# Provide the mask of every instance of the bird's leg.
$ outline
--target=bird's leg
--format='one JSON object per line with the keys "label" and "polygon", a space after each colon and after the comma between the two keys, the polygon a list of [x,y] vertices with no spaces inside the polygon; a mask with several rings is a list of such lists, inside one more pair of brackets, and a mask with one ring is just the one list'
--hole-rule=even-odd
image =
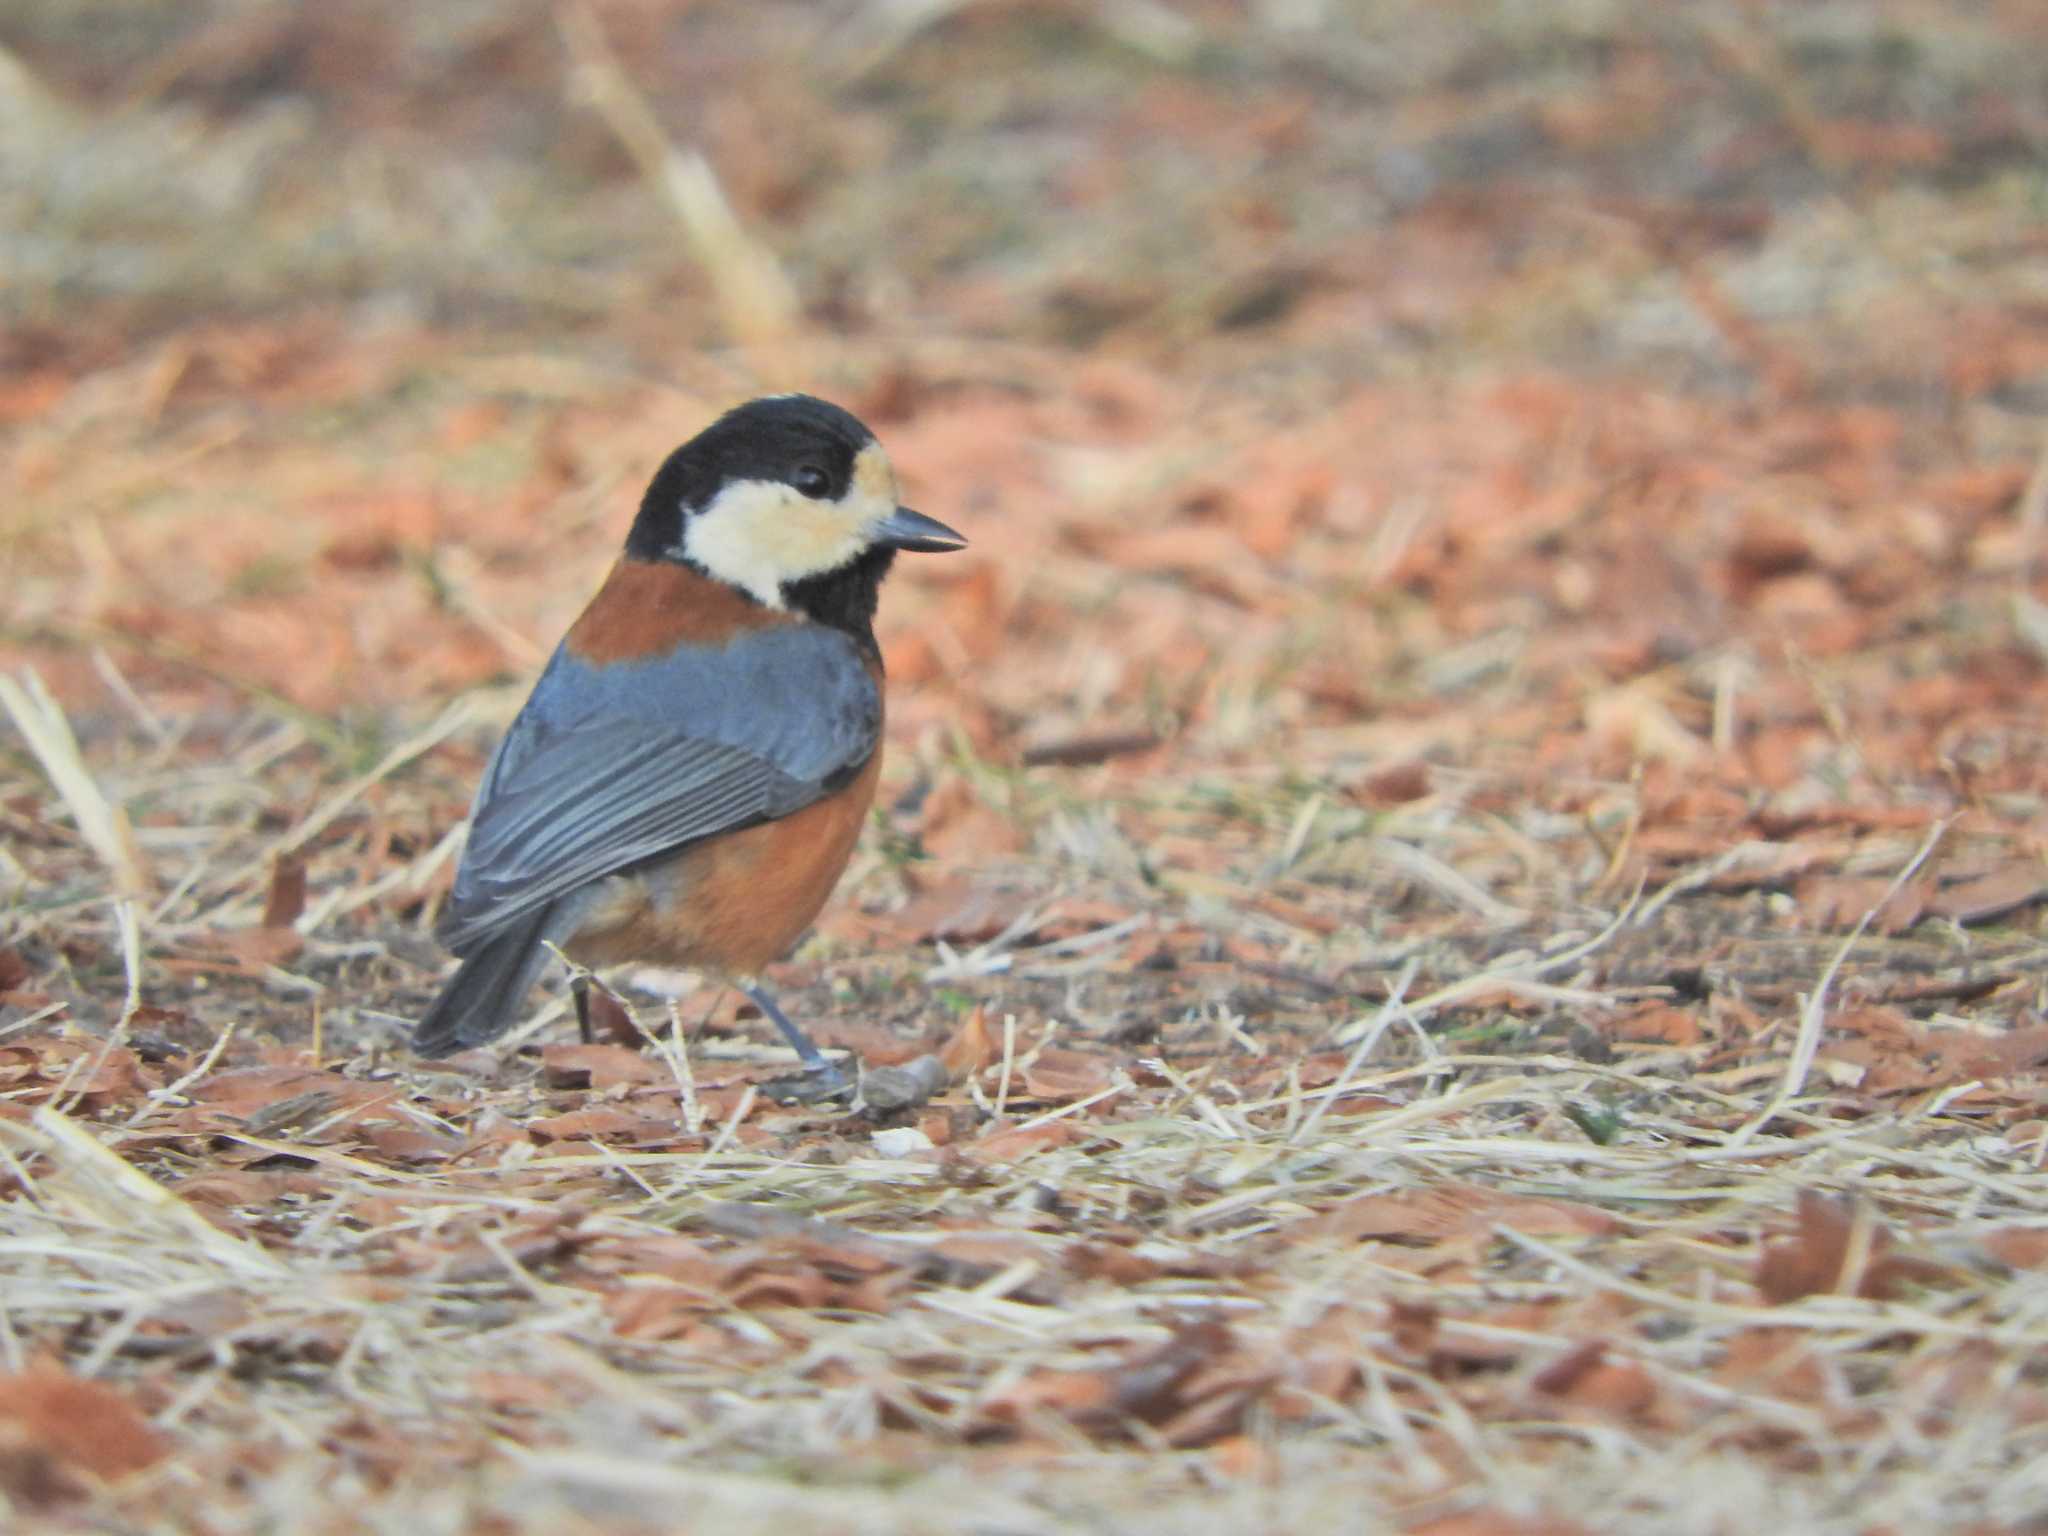
{"label": "bird's leg", "polygon": [[777,1028],[799,1057],[803,1069],[801,1077],[766,1085],[771,1096],[788,1101],[809,1101],[831,1097],[851,1090],[852,1082],[838,1066],[827,1059],[813,1042],[782,1011],[765,989],[756,984],[740,983],[740,989]]}
{"label": "bird's leg", "polygon": [[570,986],[581,1042],[586,1045],[591,1043],[593,1038],[589,1012],[589,995],[592,983],[590,973],[579,967],[572,972]]}

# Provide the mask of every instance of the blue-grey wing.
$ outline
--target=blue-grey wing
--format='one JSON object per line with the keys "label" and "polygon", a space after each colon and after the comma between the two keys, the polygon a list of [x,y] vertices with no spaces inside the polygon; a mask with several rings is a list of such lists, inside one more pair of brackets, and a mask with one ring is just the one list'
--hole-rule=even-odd
{"label": "blue-grey wing", "polygon": [[832,628],[800,623],[748,632],[724,647],[683,646],[645,660],[593,665],[559,648],[491,761],[478,792],[466,848],[440,928],[442,942],[463,955],[538,908],[591,882],[707,836],[793,813],[849,778],[877,747],[881,722],[880,690],[851,638]]}

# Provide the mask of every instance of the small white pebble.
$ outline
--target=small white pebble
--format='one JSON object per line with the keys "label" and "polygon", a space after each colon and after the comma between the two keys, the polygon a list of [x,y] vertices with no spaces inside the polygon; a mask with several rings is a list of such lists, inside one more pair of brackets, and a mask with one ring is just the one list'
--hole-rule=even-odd
{"label": "small white pebble", "polygon": [[871,1138],[876,1151],[884,1157],[901,1158],[934,1149],[935,1145],[923,1131],[914,1127],[900,1127],[875,1131]]}

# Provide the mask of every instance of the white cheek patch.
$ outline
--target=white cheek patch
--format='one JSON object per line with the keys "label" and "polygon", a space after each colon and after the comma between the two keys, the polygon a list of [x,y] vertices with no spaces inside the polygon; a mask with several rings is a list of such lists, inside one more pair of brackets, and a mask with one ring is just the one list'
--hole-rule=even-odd
{"label": "white cheek patch", "polygon": [[783,482],[761,480],[735,481],[724,486],[707,508],[686,517],[680,553],[713,577],[738,587],[770,608],[784,607],[784,585],[848,565],[870,546],[872,525],[891,514],[895,505],[895,477],[878,445],[869,445],[856,460],[853,478],[845,496],[837,501],[813,500]]}

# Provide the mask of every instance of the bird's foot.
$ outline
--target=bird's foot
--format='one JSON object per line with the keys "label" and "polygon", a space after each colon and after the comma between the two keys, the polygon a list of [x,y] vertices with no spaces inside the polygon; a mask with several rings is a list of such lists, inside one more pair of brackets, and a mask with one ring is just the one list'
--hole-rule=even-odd
{"label": "bird's foot", "polygon": [[777,1103],[799,1105],[825,1102],[837,1098],[850,1097],[857,1085],[854,1076],[833,1063],[821,1061],[818,1066],[808,1066],[802,1071],[769,1080],[759,1085],[762,1093]]}
{"label": "bird's foot", "polygon": [[753,983],[741,983],[740,988],[775,1026],[798,1056],[802,1066],[801,1072],[762,1085],[763,1090],[770,1098],[782,1103],[812,1103],[852,1094],[856,1086],[855,1077],[827,1059],[803,1031],[795,1025],[761,986]]}

